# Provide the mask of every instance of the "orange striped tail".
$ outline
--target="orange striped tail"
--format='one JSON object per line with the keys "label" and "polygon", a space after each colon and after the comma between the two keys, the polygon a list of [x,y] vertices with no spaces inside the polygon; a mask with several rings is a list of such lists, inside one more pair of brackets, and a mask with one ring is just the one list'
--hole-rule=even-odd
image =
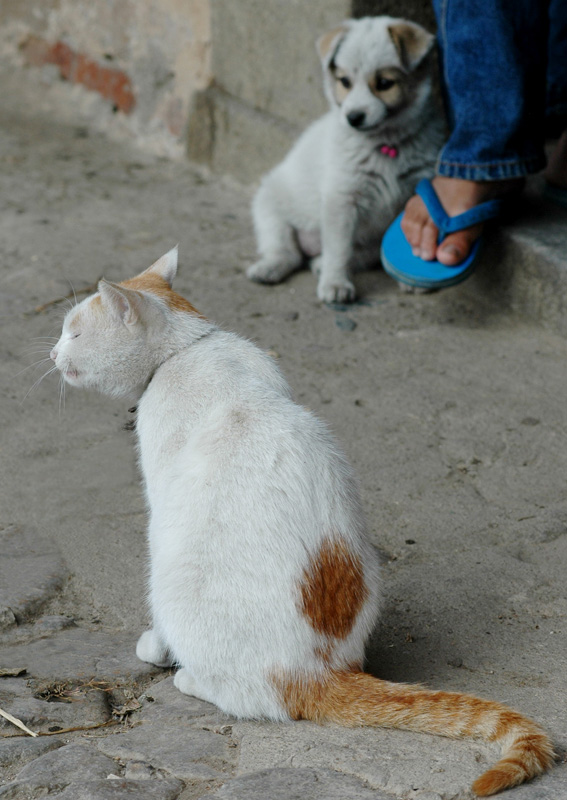
{"label": "orange striped tail", "polygon": [[330,673],[326,678],[277,680],[277,684],[286,708],[292,718],[323,722],[328,721],[348,726],[379,726],[403,729],[459,738],[470,737],[498,743],[502,748],[502,759],[474,782],[472,789],[477,796],[486,797],[517,785],[546,771],[553,764],[554,754],[550,739],[536,723],[503,705],[464,694],[427,690],[417,686],[385,682],[363,672],[345,671]]}

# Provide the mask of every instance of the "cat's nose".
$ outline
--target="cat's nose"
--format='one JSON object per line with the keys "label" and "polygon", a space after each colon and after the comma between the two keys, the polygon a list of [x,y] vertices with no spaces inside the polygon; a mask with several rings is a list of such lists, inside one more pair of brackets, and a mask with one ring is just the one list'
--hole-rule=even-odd
{"label": "cat's nose", "polygon": [[56,348],[53,348],[50,353],[50,357],[55,363],[57,356],[57,352]]}

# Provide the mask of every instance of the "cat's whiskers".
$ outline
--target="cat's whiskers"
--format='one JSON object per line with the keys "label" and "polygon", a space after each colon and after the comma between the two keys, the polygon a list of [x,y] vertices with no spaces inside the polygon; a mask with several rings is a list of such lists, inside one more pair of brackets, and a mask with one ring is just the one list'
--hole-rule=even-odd
{"label": "cat's whiskers", "polygon": [[63,410],[65,410],[65,390],[66,386],[64,378],[62,374],[60,376],[59,400],[59,414],[60,418]]}
{"label": "cat's whiskers", "polygon": [[70,298],[66,297],[63,299],[68,302],[71,309],[78,305],[78,302],[76,293],[73,285],[70,279],[67,278],[67,282],[68,282],[74,297],[74,304],[70,303]]}
{"label": "cat's whiskers", "polygon": [[19,376],[25,372],[33,368],[37,369],[42,364],[50,362],[51,360],[49,356],[44,356],[44,357],[28,365],[21,370],[16,373],[13,377],[15,378]]}
{"label": "cat's whiskers", "polygon": [[22,400],[20,404],[22,405],[25,401],[31,392],[49,375],[56,371],[57,371],[58,367],[54,365],[36,380],[32,385]]}

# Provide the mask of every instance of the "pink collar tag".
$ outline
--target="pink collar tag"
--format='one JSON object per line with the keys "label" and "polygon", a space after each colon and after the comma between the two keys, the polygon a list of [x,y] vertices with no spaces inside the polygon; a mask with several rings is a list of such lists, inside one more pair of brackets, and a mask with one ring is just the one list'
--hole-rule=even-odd
{"label": "pink collar tag", "polygon": [[391,158],[396,158],[399,154],[398,150],[395,146],[391,146],[384,143],[379,149],[381,153]]}

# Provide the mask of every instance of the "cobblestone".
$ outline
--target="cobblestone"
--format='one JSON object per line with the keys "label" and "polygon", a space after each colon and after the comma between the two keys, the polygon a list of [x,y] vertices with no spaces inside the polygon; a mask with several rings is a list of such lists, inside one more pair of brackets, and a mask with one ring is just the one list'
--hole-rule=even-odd
{"label": "cobblestone", "polygon": [[289,800],[363,800],[392,800],[386,794],[368,789],[359,782],[333,771],[296,768],[277,768],[252,773],[229,781],[215,793],[209,796],[217,800]]}
{"label": "cobblestone", "polygon": [[26,619],[40,608],[56,593],[63,583],[68,573],[57,547],[42,537],[24,530],[14,524],[0,524],[0,551],[2,555],[0,562],[0,631]]}

